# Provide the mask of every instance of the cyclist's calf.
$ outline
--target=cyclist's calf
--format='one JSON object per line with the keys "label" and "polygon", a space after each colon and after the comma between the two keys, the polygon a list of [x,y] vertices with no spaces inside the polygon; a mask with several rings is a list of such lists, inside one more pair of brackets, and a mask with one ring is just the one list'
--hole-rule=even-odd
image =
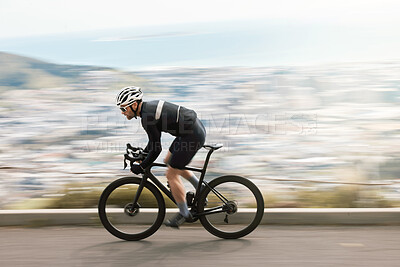
{"label": "cyclist's calf", "polygon": [[185,200],[185,192],[186,192],[183,184],[180,178],[181,172],[182,174],[182,170],[176,169],[173,168],[169,166],[166,172],[166,177],[167,177],[170,188],[175,200],[178,202],[184,202]]}

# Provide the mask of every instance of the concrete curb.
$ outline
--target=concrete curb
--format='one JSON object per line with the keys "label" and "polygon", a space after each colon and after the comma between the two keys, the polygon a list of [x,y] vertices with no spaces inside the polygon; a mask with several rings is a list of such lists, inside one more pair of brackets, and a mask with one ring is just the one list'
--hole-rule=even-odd
{"label": "concrete curb", "polygon": [[[321,209],[310,209],[285,208],[281,209],[265,209],[263,218],[260,224],[304,225],[400,225],[400,208],[343,208]],[[66,225],[99,225],[100,221],[96,209],[43,209],[39,210],[0,210],[0,226],[43,226]],[[151,209],[149,212],[143,212],[140,223],[144,223],[155,214]],[[239,214],[239,222],[247,219],[252,209],[246,209]],[[167,209],[167,218],[178,211],[177,209]]]}

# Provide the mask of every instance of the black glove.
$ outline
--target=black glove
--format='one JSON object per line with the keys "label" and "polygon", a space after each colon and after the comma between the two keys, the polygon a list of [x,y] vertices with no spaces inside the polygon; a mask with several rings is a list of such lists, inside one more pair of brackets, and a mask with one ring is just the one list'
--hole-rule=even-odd
{"label": "black glove", "polygon": [[131,167],[131,172],[133,172],[133,173],[138,175],[139,174],[144,173],[144,169],[142,168],[140,164],[133,164]]}

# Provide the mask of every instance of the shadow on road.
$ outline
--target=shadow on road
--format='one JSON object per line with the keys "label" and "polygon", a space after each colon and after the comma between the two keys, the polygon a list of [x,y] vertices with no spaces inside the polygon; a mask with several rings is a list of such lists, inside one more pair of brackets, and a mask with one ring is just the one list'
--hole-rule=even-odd
{"label": "shadow on road", "polygon": [[170,240],[150,241],[145,240],[132,242],[122,241],[109,242],[83,248],[72,255],[72,258],[79,259],[79,266],[89,264],[121,263],[132,264],[161,263],[165,263],[165,261],[173,261],[180,262],[196,260],[207,260],[208,257],[218,257],[221,255],[228,255],[233,252],[238,251],[247,247],[251,246],[252,241],[244,239],[232,240],[216,239],[197,242],[194,239],[193,242],[175,240],[172,236]]}

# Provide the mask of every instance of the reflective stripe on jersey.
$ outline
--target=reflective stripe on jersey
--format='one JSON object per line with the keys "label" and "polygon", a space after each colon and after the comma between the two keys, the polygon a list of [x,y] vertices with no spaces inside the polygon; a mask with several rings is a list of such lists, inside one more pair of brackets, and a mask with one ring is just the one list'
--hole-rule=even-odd
{"label": "reflective stripe on jersey", "polygon": [[159,100],[156,111],[155,118],[156,120],[160,119],[162,111],[163,105],[164,105],[164,101],[163,100]]}
{"label": "reflective stripe on jersey", "polygon": [[181,106],[178,106],[177,113],[177,117],[176,122],[178,122],[179,118],[179,113]]}

